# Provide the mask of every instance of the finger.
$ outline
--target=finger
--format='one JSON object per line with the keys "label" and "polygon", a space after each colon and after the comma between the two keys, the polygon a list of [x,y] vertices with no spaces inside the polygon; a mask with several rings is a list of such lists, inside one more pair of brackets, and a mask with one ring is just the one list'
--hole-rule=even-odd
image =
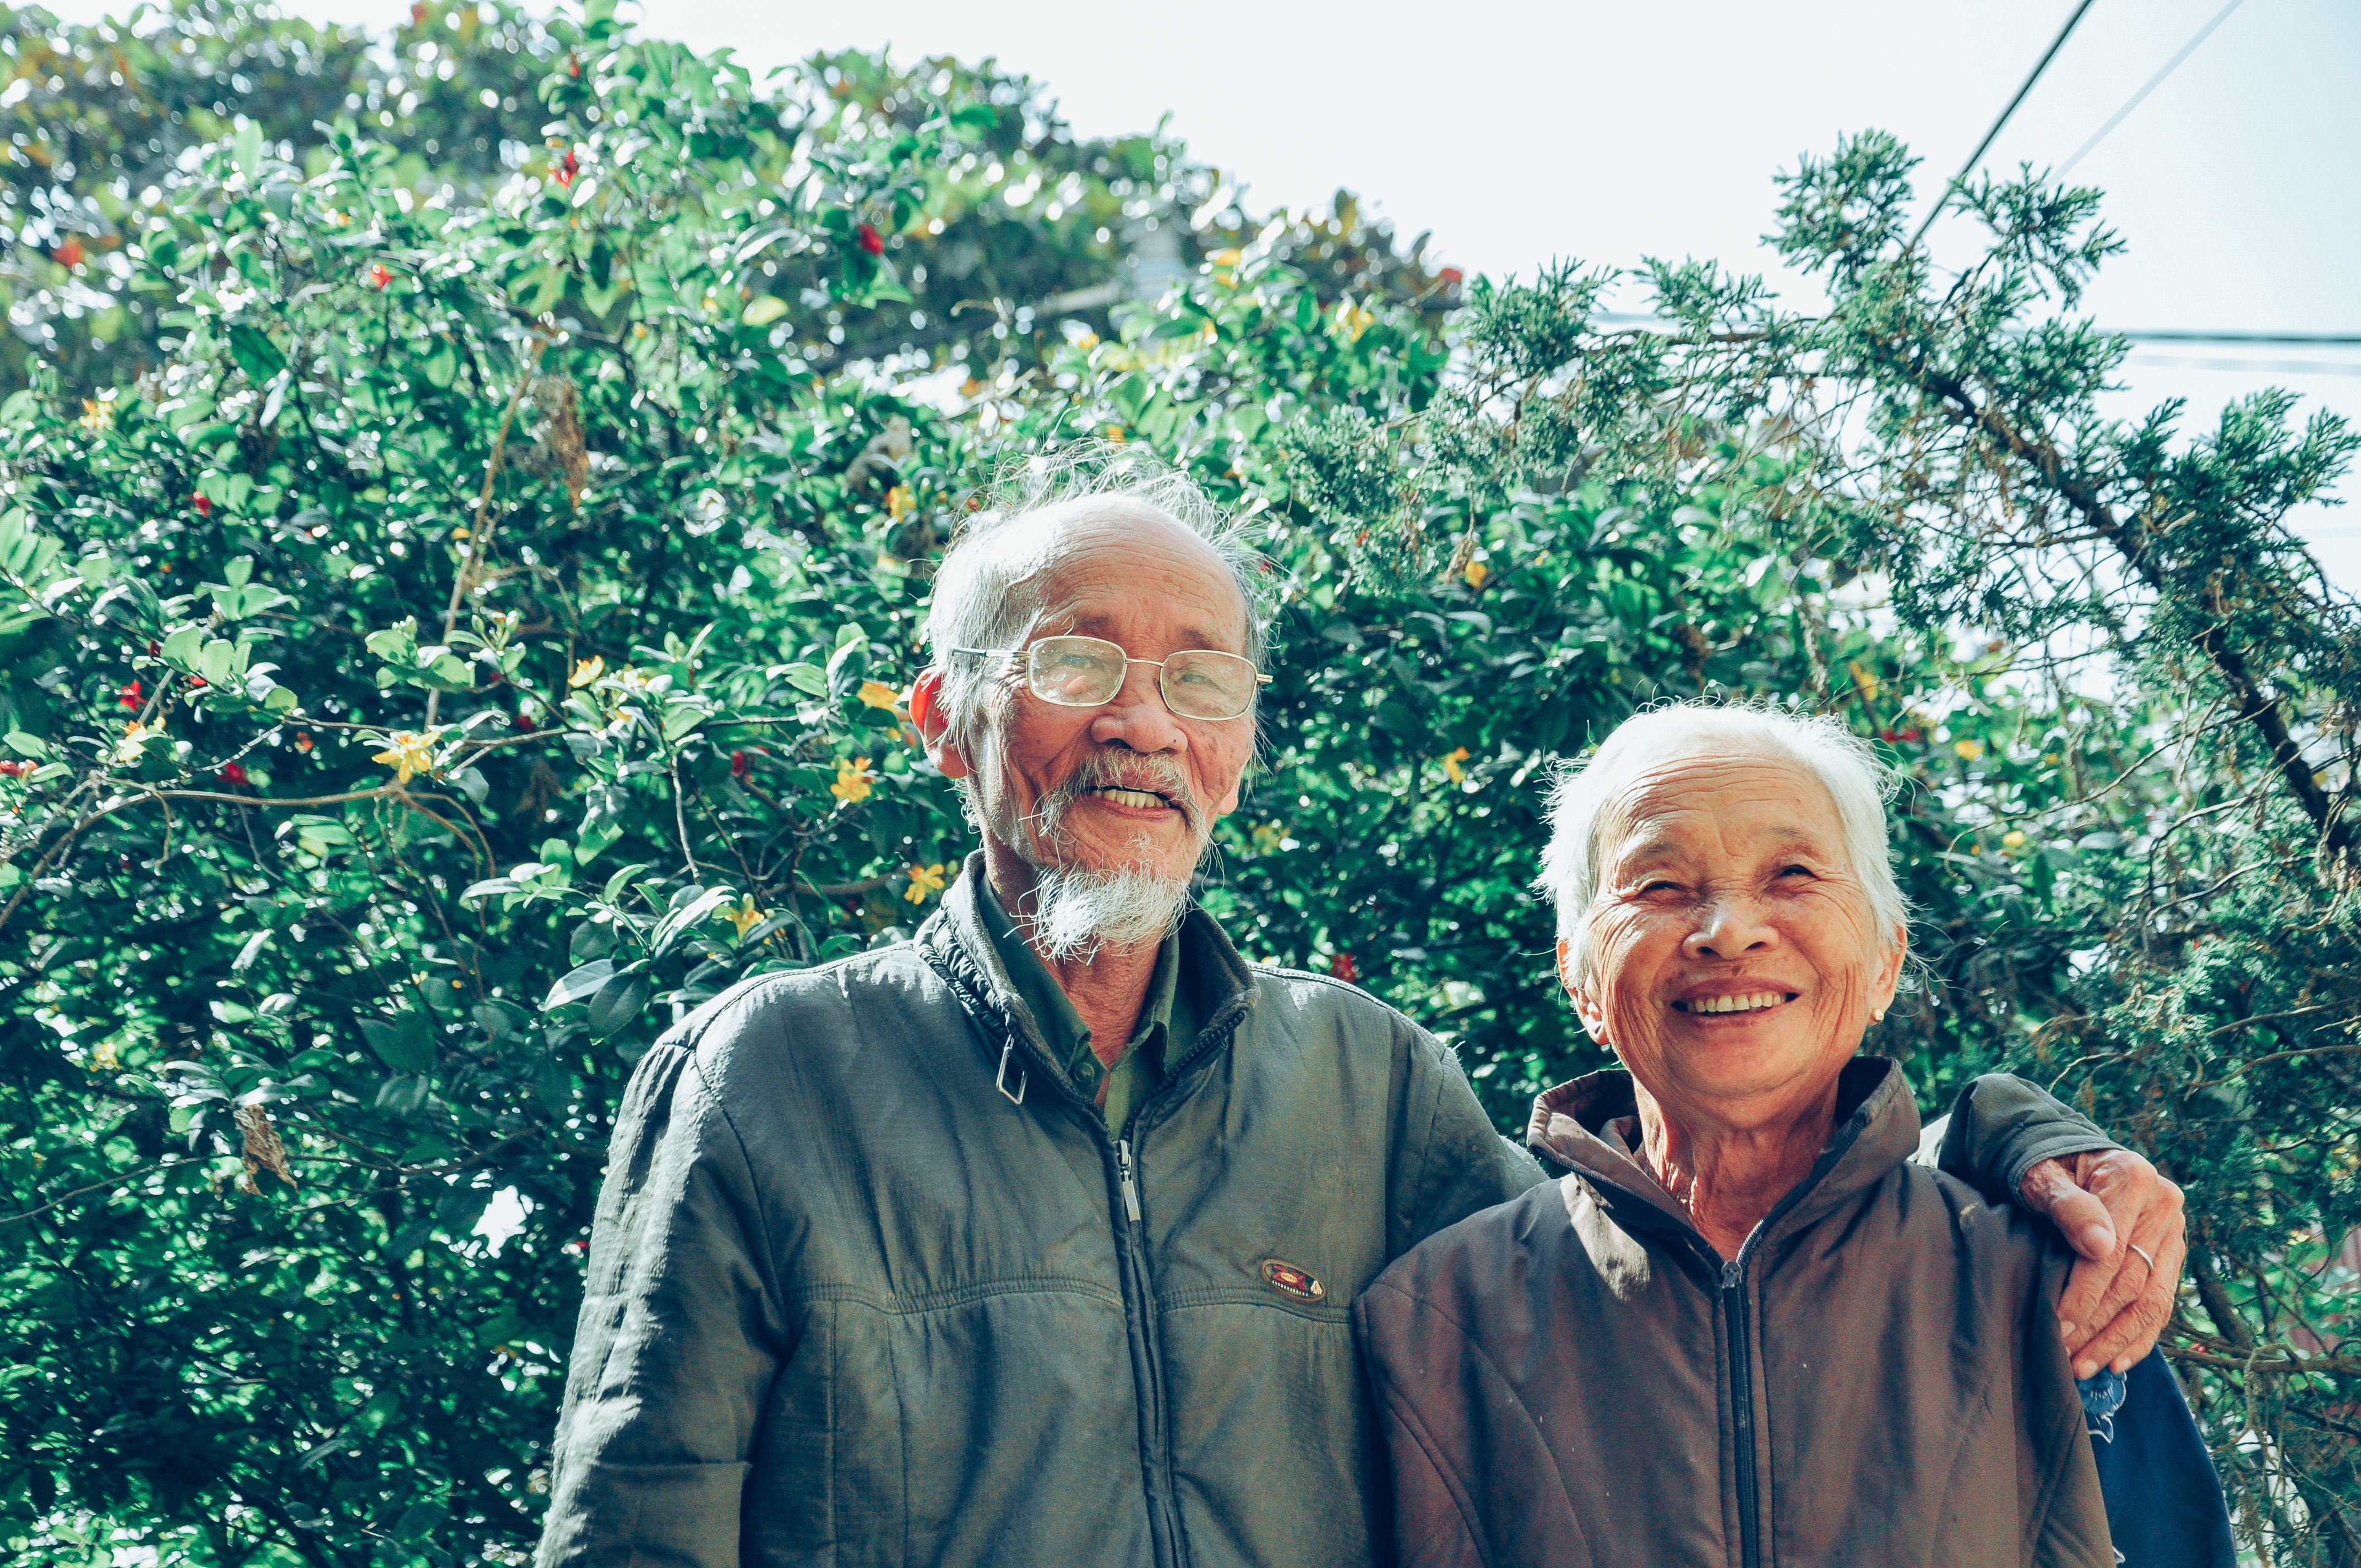
{"label": "finger", "polygon": [[2078,1378],[2093,1376],[2102,1365],[2123,1371],[2147,1355],[2171,1313],[2178,1294],[2180,1269],[2186,1254],[2174,1216],[2158,1212],[2146,1223],[2140,1245],[2156,1257],[2156,1266],[2150,1270],[2142,1257],[2126,1248],[2131,1260],[2123,1269],[2122,1283],[2132,1287],[2127,1295],[2111,1288],[2081,1346],[2070,1346]]}
{"label": "finger", "polygon": [[[2127,1251],[2098,1261],[2078,1258],[2070,1271],[2067,1287],[2058,1304],[2061,1338],[2070,1355],[2080,1357],[2084,1348],[2119,1311],[2122,1302],[2101,1312],[2103,1300],[2117,1288],[2129,1255]],[[2137,1270],[2137,1259],[2131,1258],[2131,1268]],[[2077,1376],[2088,1375],[2078,1370]]]}
{"label": "finger", "polygon": [[2105,1202],[2077,1184],[2061,1163],[2054,1159],[2041,1162],[2029,1170],[2019,1189],[2028,1208],[2048,1217],[2081,1256],[2095,1263],[2109,1260],[2115,1252],[2116,1228]]}
{"label": "finger", "polygon": [[2076,1360],[2125,1372],[2150,1353],[2173,1310],[2178,1295],[2180,1269],[2185,1257],[2185,1246],[2174,1233],[2168,1232],[2156,1237],[2157,1265],[2136,1297],[2081,1351]]}

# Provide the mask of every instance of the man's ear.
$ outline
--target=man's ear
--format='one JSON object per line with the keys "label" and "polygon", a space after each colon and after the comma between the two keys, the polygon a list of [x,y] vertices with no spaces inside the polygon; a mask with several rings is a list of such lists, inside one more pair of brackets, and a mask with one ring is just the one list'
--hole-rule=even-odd
{"label": "man's ear", "polygon": [[911,719],[925,744],[929,762],[947,778],[967,777],[973,770],[964,750],[949,740],[949,716],[943,692],[944,672],[939,667],[928,667],[915,681],[911,700]]}
{"label": "man's ear", "polygon": [[1584,1025],[1586,1031],[1596,1043],[1603,1047],[1610,1046],[1604,1012],[1596,1003],[1586,986],[1575,979],[1570,967],[1571,943],[1562,937],[1556,944],[1557,969],[1561,981]]}

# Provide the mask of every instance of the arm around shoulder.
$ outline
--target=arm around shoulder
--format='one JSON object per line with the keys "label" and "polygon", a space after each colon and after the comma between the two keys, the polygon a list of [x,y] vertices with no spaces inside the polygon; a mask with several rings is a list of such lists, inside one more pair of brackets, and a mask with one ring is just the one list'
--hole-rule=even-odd
{"label": "arm around shoulder", "polygon": [[1993,1202],[2015,1201],[2026,1173],[2043,1160],[2120,1147],[2088,1119],[2031,1082],[2009,1074],[1978,1076],[1960,1091],[1940,1147],[1938,1168],[1974,1186]]}
{"label": "arm around shoulder", "polygon": [[587,1285],[553,1459],[553,1496],[539,1554],[540,1568],[658,1563],[669,1568],[737,1568],[741,1497],[758,1418],[790,1336],[763,1237],[756,1188],[741,1143],[689,1048],[667,1040],[640,1062],[620,1110],[592,1235]]}

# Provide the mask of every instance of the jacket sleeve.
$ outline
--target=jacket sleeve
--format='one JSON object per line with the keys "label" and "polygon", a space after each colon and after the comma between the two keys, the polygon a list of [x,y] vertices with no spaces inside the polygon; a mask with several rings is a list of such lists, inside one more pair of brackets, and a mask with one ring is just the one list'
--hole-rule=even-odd
{"label": "jacket sleeve", "polygon": [[588,1275],[553,1458],[553,1496],[539,1554],[540,1568],[738,1568],[741,1498],[760,1411],[788,1340],[763,1250],[753,1181],[739,1140],[688,1049],[667,1040],[641,1061],[621,1104],[591,1237]]}
{"label": "jacket sleeve", "polygon": [[1530,1152],[1499,1134],[1477,1099],[1454,1052],[1404,1018],[1398,1026],[1407,1032],[1408,1079],[1389,1205],[1389,1256],[1399,1256],[1425,1237],[1482,1210],[1510,1200],[1545,1179]]}
{"label": "jacket sleeve", "polygon": [[1992,1202],[2019,1202],[2019,1187],[2026,1174],[2041,1160],[2121,1146],[2101,1132],[2094,1124],[2032,1083],[2007,1074],[1988,1074],[1974,1079],[1961,1090],[1942,1136],[1937,1168],[1977,1188]]}
{"label": "jacket sleeve", "polygon": [[[1438,1451],[1439,1439],[1416,1398],[1417,1377],[1400,1378],[1397,1361],[1414,1334],[1400,1320],[1421,1316],[1415,1306],[1398,1295],[1373,1290],[1357,1299],[1353,1310],[1356,1336],[1385,1428],[1395,1568],[1486,1568],[1492,1557],[1477,1541],[1477,1499]],[[1434,1335],[1420,1347],[1456,1365],[1464,1354],[1455,1344],[1440,1344],[1448,1335]]]}

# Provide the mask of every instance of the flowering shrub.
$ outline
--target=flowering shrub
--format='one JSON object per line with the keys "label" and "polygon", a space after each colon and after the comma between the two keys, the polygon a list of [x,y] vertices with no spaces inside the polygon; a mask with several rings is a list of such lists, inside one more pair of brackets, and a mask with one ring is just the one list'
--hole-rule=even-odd
{"label": "flowering shrub", "polygon": [[[1378,989],[1445,1035],[1507,1127],[1536,1087],[1596,1065],[1550,975],[1551,917],[1530,893],[1550,771],[1646,700],[1702,691],[1767,693],[1847,715],[1904,773],[1894,842],[1931,977],[1878,1036],[1929,1094],[2000,1063],[2059,1080],[2191,1189],[2196,1288],[2169,1339],[2252,1533],[2293,1563],[2350,1526],[2352,1356],[2337,1347],[2356,1204],[2348,1028],[2361,1003],[2352,946],[2350,609],[2304,579],[2278,519],[2336,476],[2351,441],[2266,399],[2193,443],[2104,425],[2087,406],[2120,344],[2043,316],[2106,251],[2085,197],[2026,181],[1962,197],[1993,232],[1984,267],[1939,285],[1895,241],[1907,160],[1876,137],[1793,174],[1780,246],[1831,271],[1835,310],[1806,319],[1711,268],[1656,269],[1661,331],[1598,325],[1599,276],[1563,265],[1520,285],[1429,274],[1352,212],[1257,223],[1168,143],[1062,143],[1009,82],[840,57],[784,109],[728,64],[629,37],[597,10],[535,46],[528,156],[464,189],[347,124],[300,155],[234,128],[109,244],[156,358],[138,378],[92,377],[95,349],[37,363],[0,414],[0,1154],[20,1201],[0,1214],[0,1538],[16,1562],[517,1563],[532,1541],[609,1120],[629,1069],[665,1025],[733,981],[895,940],[935,905],[972,838],[907,727],[930,565],[999,466],[1082,430],[1176,461],[1260,531],[1283,603],[1263,757],[1202,892],[1246,950]],[[1120,261],[1113,232],[1136,205],[1185,236],[1162,281]],[[946,329],[954,267],[1043,289]],[[2068,643],[2106,663],[2102,678],[2051,679]]]}

